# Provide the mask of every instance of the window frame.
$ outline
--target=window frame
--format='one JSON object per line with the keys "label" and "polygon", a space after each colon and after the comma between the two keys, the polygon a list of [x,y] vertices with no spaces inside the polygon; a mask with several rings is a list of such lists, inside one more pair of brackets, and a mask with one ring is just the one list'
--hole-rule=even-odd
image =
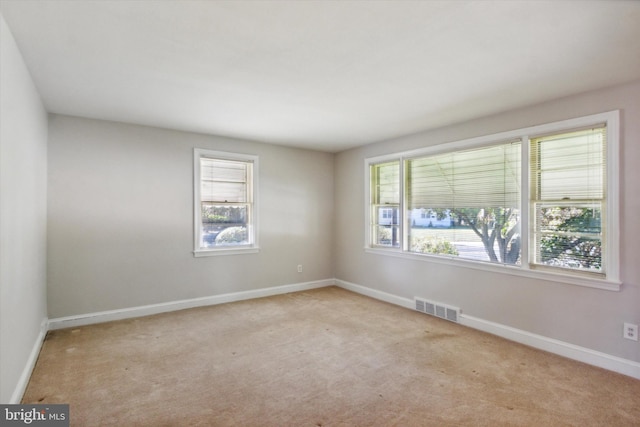
{"label": "window frame", "polygon": [[[198,148],[194,148],[193,169],[194,218],[194,248],[193,253],[195,257],[244,254],[255,253],[259,252],[258,237],[258,190],[259,160],[258,156],[254,155],[235,153]],[[247,235],[248,243],[244,244],[206,248],[200,247],[200,241],[202,229],[201,200],[201,174],[200,161],[203,157],[212,159],[251,163],[252,167],[251,179],[247,183],[248,188],[247,192],[251,194],[249,221],[247,225]]]}
{"label": "window frame", "polygon": [[[530,167],[530,174],[529,213],[530,217],[536,215],[536,207],[574,207],[578,206],[584,208],[598,206],[606,219],[609,209],[606,203],[608,196],[608,189],[606,183],[607,177],[603,175],[602,195],[598,197],[574,198],[550,199],[542,195],[540,186],[543,180],[540,174],[544,173],[542,169],[534,170]],[[562,267],[550,266],[543,263],[538,258],[539,253],[538,241],[545,233],[540,229],[536,230],[538,224],[535,218],[529,223],[529,232],[532,237],[529,241],[530,261],[531,268],[555,270]],[[605,256],[600,260],[605,272],[585,270],[577,270],[583,274],[606,277],[606,273],[609,269],[609,259],[606,255],[608,251],[607,245],[608,241],[607,237],[608,233],[606,220],[601,220],[600,235],[598,236],[601,246],[605,248]],[[554,132],[550,134],[530,137],[529,150],[534,146],[534,140],[543,140],[548,137],[554,138],[564,135],[604,128],[605,140],[603,145],[606,149],[608,143],[606,139],[607,135],[606,128],[608,123],[600,123],[585,128],[569,130],[565,132]],[[530,159],[536,158],[536,165],[542,165],[542,160],[540,152],[536,155],[530,151]],[[606,172],[609,168],[606,156],[608,152],[601,152],[604,161],[603,166]],[[563,188],[563,197],[565,194],[566,188]],[[563,271],[572,272],[571,268]],[[556,231],[556,235],[563,234]],[[588,237],[588,233],[582,236]]]}
{"label": "window frame", "polygon": [[[395,237],[400,243],[404,240],[401,237],[403,232],[403,228],[401,212],[402,205],[403,183],[404,181],[400,175],[399,178],[400,182],[398,188],[398,202],[396,203],[383,204],[379,203],[371,203],[370,207],[370,211],[376,219],[382,218],[383,219],[389,219],[389,225],[396,228],[396,235]],[[393,244],[393,237],[391,246],[379,244],[372,244],[373,247],[390,248],[398,249],[398,247]],[[384,214],[380,216],[381,212],[391,211],[391,216],[385,218]],[[394,214],[392,213],[396,209],[400,215],[400,219],[398,214],[395,215],[397,223],[393,223]],[[388,163],[396,163],[396,161],[394,160],[390,162],[385,161],[376,163],[376,164],[381,165]],[[369,229],[370,231],[373,227],[373,223],[368,223]],[[372,193],[370,195],[372,199],[376,198],[376,194]],[[403,169],[398,165],[399,173]],[[378,213],[373,214],[374,210]]]}
{"label": "window frame", "polygon": [[[619,227],[620,210],[619,203],[619,130],[620,114],[619,110],[602,113],[544,124],[462,140],[448,142],[413,150],[383,155],[364,159],[365,209],[365,234],[364,251],[369,253],[431,262],[512,275],[613,291],[621,290],[619,255],[620,232]],[[407,204],[405,190],[406,160],[413,158],[494,145],[518,138],[521,142],[521,191],[520,195],[521,235],[521,265],[508,265],[458,258],[454,256],[414,253],[407,250],[406,234],[405,230],[400,231],[401,241],[398,248],[375,246],[371,244],[371,210],[370,167],[376,164],[393,161],[400,161],[400,211],[404,217]],[[606,154],[606,210],[605,225],[607,232],[604,243],[607,249],[603,256],[603,261],[608,268],[603,278],[568,270],[559,271],[535,268],[530,257],[531,244],[530,199],[530,139],[539,135],[566,131],[598,125],[606,124],[607,141]],[[401,228],[404,227],[405,217],[399,221]]]}

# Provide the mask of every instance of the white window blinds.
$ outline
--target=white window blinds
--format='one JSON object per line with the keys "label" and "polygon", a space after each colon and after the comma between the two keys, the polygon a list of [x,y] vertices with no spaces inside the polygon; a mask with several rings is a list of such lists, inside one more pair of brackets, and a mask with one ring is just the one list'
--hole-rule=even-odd
{"label": "white window blinds", "polygon": [[519,207],[520,193],[520,141],[488,147],[442,154],[407,160],[407,192],[409,209],[424,208],[454,209],[463,208]]}
{"label": "white window blinds", "polygon": [[247,184],[250,170],[250,164],[246,162],[233,161],[207,158],[201,158],[201,202],[229,203],[246,203],[248,194],[247,189]]}
{"label": "white window blinds", "polygon": [[535,198],[539,200],[600,200],[604,198],[605,179],[606,127],[601,127],[556,135],[535,138],[531,139],[531,166]]}

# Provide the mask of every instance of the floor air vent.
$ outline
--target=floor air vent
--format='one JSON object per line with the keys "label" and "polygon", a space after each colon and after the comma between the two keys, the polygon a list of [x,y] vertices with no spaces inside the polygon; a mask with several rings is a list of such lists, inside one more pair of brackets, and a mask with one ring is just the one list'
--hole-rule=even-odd
{"label": "floor air vent", "polygon": [[415,297],[415,309],[421,312],[454,322],[459,322],[460,310],[459,308],[450,306],[443,304],[430,301],[417,297]]}

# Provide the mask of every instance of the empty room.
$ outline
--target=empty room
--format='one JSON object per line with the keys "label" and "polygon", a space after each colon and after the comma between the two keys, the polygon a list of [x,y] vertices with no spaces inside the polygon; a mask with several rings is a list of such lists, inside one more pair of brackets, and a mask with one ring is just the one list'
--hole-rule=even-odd
{"label": "empty room", "polygon": [[640,92],[640,1],[408,1],[0,0],[0,425],[225,426],[640,426]]}

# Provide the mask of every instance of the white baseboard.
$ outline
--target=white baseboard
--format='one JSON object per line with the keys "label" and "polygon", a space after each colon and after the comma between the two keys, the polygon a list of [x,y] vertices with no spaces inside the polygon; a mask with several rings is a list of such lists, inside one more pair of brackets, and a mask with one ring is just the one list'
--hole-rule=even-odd
{"label": "white baseboard", "polygon": [[[588,364],[636,378],[640,380],[640,363],[561,341],[471,316],[462,313],[459,324],[502,337],[506,339]],[[335,279],[336,286],[364,295],[414,310],[414,300],[407,298],[401,297],[341,280]]]}
{"label": "white baseboard", "polygon": [[489,321],[462,314],[460,323],[465,326],[480,330],[529,346],[588,364],[636,378],[640,380],[640,363],[558,340],[550,338]]}
{"label": "white baseboard", "polygon": [[[225,294],[122,309],[51,319],[45,320],[13,395],[10,403],[19,403],[27,385],[46,334],[47,330],[51,330],[144,316],[177,310],[225,303],[301,291],[335,285],[350,291],[410,309],[414,309],[414,300],[337,279],[321,280]],[[539,335],[504,325],[462,314],[460,318],[460,324],[555,354],[632,377],[640,379],[640,363]]]}
{"label": "white baseboard", "polygon": [[28,385],[30,378],[36,363],[47,332],[48,322],[46,318],[41,322],[40,331],[35,341],[24,368],[21,374],[8,404],[18,404],[20,403]]}
{"label": "white baseboard", "polygon": [[380,300],[411,309],[414,308],[414,303],[412,299],[405,298],[363,286],[337,279],[335,279],[335,285],[344,289]]}
{"label": "white baseboard", "polygon": [[161,313],[197,307],[213,305],[269,296],[330,286],[336,284],[332,278],[318,281],[307,282],[224,294],[149,305],[126,308],[50,319],[47,326],[50,330],[74,327],[117,320],[146,316]]}

